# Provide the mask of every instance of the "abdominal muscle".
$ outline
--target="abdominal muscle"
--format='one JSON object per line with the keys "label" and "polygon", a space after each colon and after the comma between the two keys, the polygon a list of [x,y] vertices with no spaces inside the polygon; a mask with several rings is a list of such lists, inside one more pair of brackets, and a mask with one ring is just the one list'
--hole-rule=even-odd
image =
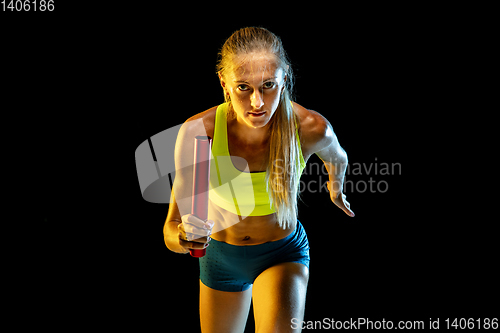
{"label": "abdominal muscle", "polygon": [[213,228],[211,237],[215,240],[233,245],[256,245],[279,240],[284,238],[291,234],[295,228],[295,224],[286,229],[282,229],[278,224],[276,218],[276,213],[262,216],[254,216],[242,217],[226,210],[210,202],[208,218],[215,223]]}

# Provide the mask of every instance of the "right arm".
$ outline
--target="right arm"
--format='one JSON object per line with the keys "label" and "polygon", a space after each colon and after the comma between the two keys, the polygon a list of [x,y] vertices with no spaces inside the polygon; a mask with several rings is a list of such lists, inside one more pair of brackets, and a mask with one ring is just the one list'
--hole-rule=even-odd
{"label": "right arm", "polygon": [[213,129],[210,130],[211,110],[213,114],[213,108],[189,118],[181,127],[177,137],[175,149],[175,166],[176,172],[168,213],[163,231],[165,244],[169,250],[178,253],[188,253],[190,249],[201,249],[207,246],[213,225],[213,221],[203,221],[191,214],[192,183],[193,173],[194,138],[199,135],[213,135]]}

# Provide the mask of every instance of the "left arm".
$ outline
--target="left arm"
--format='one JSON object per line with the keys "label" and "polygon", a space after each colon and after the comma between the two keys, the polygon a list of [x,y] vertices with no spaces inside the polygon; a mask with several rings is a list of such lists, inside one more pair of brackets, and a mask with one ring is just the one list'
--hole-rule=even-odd
{"label": "left arm", "polygon": [[348,164],[348,160],[346,152],[340,145],[330,123],[325,118],[326,124],[323,139],[321,139],[323,148],[316,152],[316,154],[324,163],[329,175],[329,179],[327,187],[329,190],[332,202],[345,212],[349,216],[354,217],[354,212],[350,209],[350,205],[346,199],[346,195],[342,193],[346,168]]}
{"label": "left arm", "polygon": [[345,194],[342,193],[345,173],[348,163],[347,154],[340,145],[331,125],[328,120],[318,113],[314,111],[306,109],[294,102],[294,107],[300,115],[301,121],[302,135],[304,140],[303,153],[305,149],[305,155],[309,156],[315,153],[324,163],[329,175],[328,188],[332,202],[345,212],[349,216],[353,217],[354,213],[350,208],[349,202],[347,202]]}

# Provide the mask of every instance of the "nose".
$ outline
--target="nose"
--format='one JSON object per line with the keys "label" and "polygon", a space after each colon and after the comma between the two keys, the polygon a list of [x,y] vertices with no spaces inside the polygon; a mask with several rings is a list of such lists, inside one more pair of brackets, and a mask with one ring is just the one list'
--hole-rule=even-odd
{"label": "nose", "polygon": [[264,104],[262,93],[262,92],[257,89],[256,88],[251,96],[251,106],[255,109],[260,109]]}

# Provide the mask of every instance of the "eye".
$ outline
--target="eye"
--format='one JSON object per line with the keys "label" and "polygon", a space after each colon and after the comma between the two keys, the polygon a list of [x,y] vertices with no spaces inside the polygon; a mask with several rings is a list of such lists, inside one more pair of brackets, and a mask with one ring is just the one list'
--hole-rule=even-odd
{"label": "eye", "polygon": [[248,91],[249,89],[249,87],[247,85],[243,84],[239,85],[236,87],[241,91]]}
{"label": "eye", "polygon": [[274,87],[275,85],[275,83],[271,81],[264,83],[263,87],[266,89],[270,89]]}

